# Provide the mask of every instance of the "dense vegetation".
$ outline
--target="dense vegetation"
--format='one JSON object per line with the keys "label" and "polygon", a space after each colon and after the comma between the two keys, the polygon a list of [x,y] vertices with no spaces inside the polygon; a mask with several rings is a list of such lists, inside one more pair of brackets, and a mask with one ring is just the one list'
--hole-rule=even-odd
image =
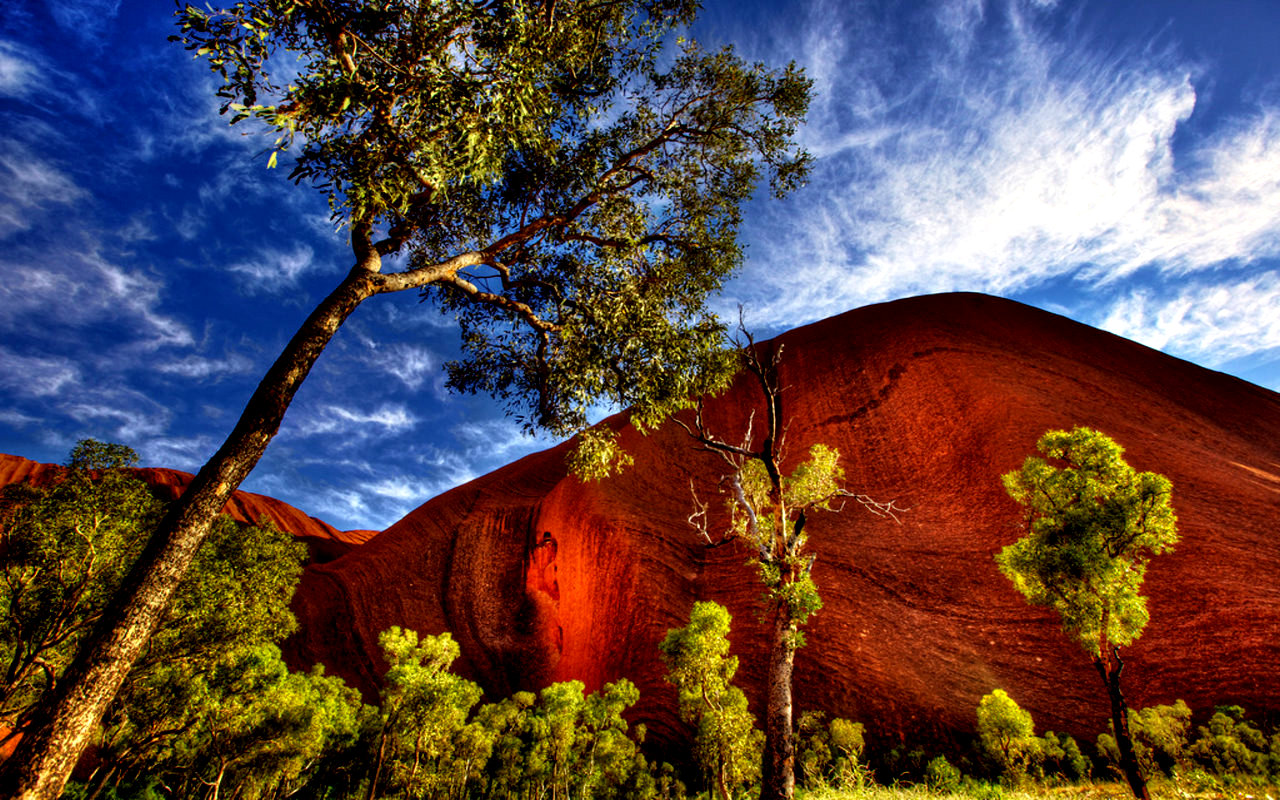
{"label": "dense vegetation", "polygon": [[[262,457],[297,392],[338,330],[361,304],[383,294],[419,291],[460,334],[460,358],[447,366],[450,389],[488,395],[511,411],[525,428],[566,436],[582,431],[599,403],[632,408],[631,424],[646,430],[731,377],[720,325],[707,301],[743,263],[737,236],[742,207],[763,183],[779,198],[803,183],[811,160],[794,139],[808,105],[810,83],[793,64],[779,69],[745,61],[728,47],[708,52],[686,35],[699,7],[695,0],[515,0],[499,2],[392,0],[241,0],[220,8],[179,3],[175,39],[212,70],[224,114],[276,137],[267,166],[292,162],[291,178],[326,195],[335,225],[352,248],[349,271],[313,309],[266,372],[225,441],[164,515],[71,664],[31,716],[16,756],[0,766],[0,793],[31,800],[54,799],[169,609],[179,584],[225,503]],[[600,475],[625,463],[614,436],[598,428],[584,431],[573,467],[580,476]]]}
{"label": "dense vegetation", "polygon": [[[289,672],[276,644],[297,626],[288,608],[306,550],[271,526],[241,527],[224,516],[198,554],[175,603],[95,735],[95,748],[67,790],[72,798],[522,798],[743,798],[758,794],[763,737],[742,690],[733,683],[738,664],[729,647],[730,616],[721,605],[696,603],[686,627],[670,630],[660,649],[679,712],[693,744],[690,762],[672,766],[647,759],[644,727],[627,721],[639,691],[625,678],[588,694],[576,680],[485,702],[480,686],[451,672],[460,650],[448,632],[433,636],[391,627],[378,640],[388,667],[376,707],[324,671]],[[14,485],[0,493],[0,722],[7,738],[23,729],[38,698],[60,679],[75,650],[164,509],[127,469],[136,459],[128,448],[85,440],[73,450],[66,470],[39,485]],[[865,797],[907,792],[992,798],[1123,778],[1114,730],[1102,731],[1092,747],[1052,730],[1036,734],[1033,717],[1002,689],[995,688],[976,705],[972,737],[943,753],[879,747],[861,723],[810,710],[799,714],[795,729],[798,793],[816,798]],[[1194,710],[1179,702],[1127,712],[1127,725],[1144,780],[1181,796],[1280,786],[1280,730],[1265,731],[1238,706]]]}

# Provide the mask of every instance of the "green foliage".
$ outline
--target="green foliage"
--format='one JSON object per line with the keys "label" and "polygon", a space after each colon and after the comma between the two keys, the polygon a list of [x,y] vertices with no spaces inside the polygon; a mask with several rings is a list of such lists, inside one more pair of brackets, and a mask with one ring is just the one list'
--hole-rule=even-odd
{"label": "green foliage", "polygon": [[[768,553],[768,557],[754,557],[769,600],[785,608],[789,619],[797,626],[805,624],[810,616],[823,606],[811,573],[813,555],[806,550],[807,537],[803,516],[812,511],[832,511],[832,502],[843,494],[844,470],[839,464],[839,450],[820,443],[810,447],[809,458],[799,464],[789,475],[782,475],[776,488],[765,461],[754,459],[746,461],[738,473],[746,504],[737,498],[729,503],[733,535],[744,539],[752,555]],[[797,647],[803,644],[802,634],[798,631],[794,634]]]}
{"label": "green foliage", "polygon": [[1122,459],[1123,449],[1108,437],[1092,429],[1078,427],[1070,431],[1049,431],[1036,444],[1044,458],[1028,457],[1021,469],[1002,476],[1008,494],[1027,509],[1027,534],[995,557],[1001,570],[1031,604],[1053,607],[1060,615],[1064,630],[1094,657],[1102,657],[1102,646],[1126,646],[1140,635],[1148,620],[1145,596],[1139,595],[1150,557],[1171,550],[1177,539],[1176,518],[1170,504],[1171,484],[1164,476],[1148,472],[1137,473]]}
{"label": "green foliage", "polygon": [[1037,742],[1038,755],[1034,764],[1041,779],[1055,779],[1075,783],[1087,780],[1090,776],[1092,768],[1090,760],[1083,754],[1074,738],[1067,734],[1048,731]]}
{"label": "green foliage", "polygon": [[[87,791],[132,792],[141,797],[154,790],[151,780],[183,786],[194,797],[197,786],[231,786],[246,799],[299,788],[320,756],[354,737],[359,698],[339,680],[321,673],[289,674],[274,644],[297,628],[288,607],[307,551],[287,534],[269,526],[242,529],[224,515],[200,549],[168,613],[129,675],[104,719],[98,737],[99,769]],[[137,460],[127,447],[85,440],[72,451],[69,470],[46,487],[16,486],[4,490],[0,599],[10,611],[0,622],[0,645],[11,680],[5,687],[5,723],[22,726],[23,716],[61,674],[154,529],[161,508],[144,484],[122,469]]]}
{"label": "green foliage", "polygon": [[1188,742],[1191,723],[1191,710],[1182,699],[1171,705],[1158,705],[1130,713],[1129,723],[1137,754],[1145,774],[1154,775],[1158,770],[1169,776],[1173,775],[1176,767],[1186,763]]}
{"label": "green foliage", "polygon": [[1270,743],[1261,731],[1245,718],[1245,711],[1239,706],[1218,706],[1207,725],[1197,727],[1197,737],[1187,750],[1192,761],[1207,771],[1226,780],[1265,780],[1271,776],[1280,777],[1280,764],[1272,760],[1277,743],[1274,736]]}
{"label": "green foliage", "polygon": [[688,626],[670,630],[659,647],[668,670],[666,680],[676,686],[681,719],[695,727],[694,754],[708,784],[725,800],[740,796],[746,787],[758,780],[763,734],[755,728],[755,720],[748,710],[745,694],[731,683],[738,666],[738,658],[729,654],[730,616],[725,608],[713,602],[697,602],[692,609]]}
{"label": "green foliage", "polygon": [[136,455],[126,447],[84,439],[72,451],[69,468],[43,487],[16,483],[0,492],[0,670],[0,725],[21,729],[34,703],[60,677],[83,639],[91,630],[142,547],[161,509],[144,484],[122,468],[136,463]]}
{"label": "green foliage", "polygon": [[597,798],[666,796],[677,788],[673,775],[645,762],[637,745],[643,731],[632,732],[622,715],[640,696],[634,685],[623,679],[587,696],[580,681],[552,684],[536,694],[523,691],[500,701],[476,706],[482,693],[477,685],[449,671],[460,650],[449,633],[420,637],[416,632],[393,627],[378,637],[389,668],[384,680],[380,709],[367,724],[361,759],[369,766],[365,784],[348,773],[340,778],[342,796],[414,798]]}
{"label": "green foliage", "polygon": [[996,689],[981,699],[977,709],[977,729],[980,742],[985,752],[998,766],[1006,779],[1016,784],[1025,776],[1029,765],[1038,751],[1038,741],[1035,736],[1032,717],[1001,689]]}
{"label": "green foliage", "polygon": [[924,783],[930,791],[942,794],[952,794],[959,790],[962,783],[963,776],[960,770],[954,766],[943,756],[939,755],[931,760],[925,767]]}
{"label": "green foliage", "polygon": [[468,762],[459,758],[458,748],[470,744],[474,750],[473,737],[462,737],[470,711],[482,695],[479,686],[450,672],[450,667],[460,654],[458,646],[447,633],[419,638],[416,632],[393,627],[379,634],[379,644],[390,667],[383,678],[376,766],[373,779],[375,790],[412,798],[445,796],[450,786],[460,782],[465,784],[467,776],[456,774],[455,768]]}
{"label": "green foliage", "polygon": [[[384,0],[370,4],[253,0],[214,12],[189,5],[179,11],[180,42],[207,62],[223,83],[218,92],[236,122],[251,118],[276,138],[269,166],[282,154],[293,154],[292,179],[313,184],[328,196],[336,221],[351,226],[355,239],[385,229],[380,254],[410,249],[410,268],[387,291],[419,287],[461,326],[464,358],[448,365],[450,387],[503,398],[524,425],[567,434],[585,427],[596,398],[633,409],[632,422],[649,429],[693,395],[721,385],[733,369],[722,347],[723,328],[705,308],[705,301],[741,263],[739,208],[764,177],[778,196],[802,184],[811,159],[792,140],[807,107],[810,82],[793,65],[779,71],[745,62],[728,49],[708,53],[688,39],[664,48],[667,38],[692,21],[698,5],[690,0],[585,0],[571,3]],[[596,448],[584,461],[593,468],[609,448]]]}

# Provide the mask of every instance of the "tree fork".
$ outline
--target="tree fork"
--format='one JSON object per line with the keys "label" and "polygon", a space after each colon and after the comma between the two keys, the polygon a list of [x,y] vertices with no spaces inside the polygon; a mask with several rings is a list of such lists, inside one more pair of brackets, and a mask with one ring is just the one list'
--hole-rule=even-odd
{"label": "tree fork", "polygon": [[274,436],[294,395],[335,333],[360,303],[382,290],[377,272],[378,255],[356,244],[356,251],[362,257],[343,282],[310,314],[256,388],[231,434],[170,508],[104,615],[91,641],[78,654],[54,692],[33,714],[32,723],[0,770],[0,795],[22,800],[54,800],[61,795],[74,766],[141,651],[162,620],[171,599],[218,514],[261,457]]}

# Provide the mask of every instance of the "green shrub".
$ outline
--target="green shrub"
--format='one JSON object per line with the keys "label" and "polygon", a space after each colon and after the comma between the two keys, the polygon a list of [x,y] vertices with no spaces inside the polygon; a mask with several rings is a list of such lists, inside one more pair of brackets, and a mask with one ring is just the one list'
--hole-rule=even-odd
{"label": "green shrub", "polygon": [[963,777],[959,769],[949,763],[945,756],[940,755],[929,761],[925,768],[924,781],[926,786],[932,791],[943,794],[950,794],[956,792],[961,785]]}

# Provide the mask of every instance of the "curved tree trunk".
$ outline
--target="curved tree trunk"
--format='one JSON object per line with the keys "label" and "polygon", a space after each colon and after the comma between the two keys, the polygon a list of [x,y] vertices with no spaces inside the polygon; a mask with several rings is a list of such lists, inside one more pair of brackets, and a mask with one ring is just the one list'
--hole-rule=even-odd
{"label": "curved tree trunk", "polygon": [[796,629],[787,612],[785,604],[774,603],[770,649],[766,686],[765,739],[760,800],[791,800],[794,793],[794,751],[792,721],[792,676],[794,660]]}
{"label": "curved tree trunk", "polygon": [[54,693],[35,711],[31,725],[0,772],[0,796],[29,800],[52,800],[60,796],[73,767],[147,641],[164,617],[173,594],[225,503],[259,460],[278,429],[292,398],[330,340],[359,303],[381,290],[375,253],[363,258],[340,285],[312,312],[258,385],[230,436],[169,510],[109,608],[91,642],[82,648]]}
{"label": "curved tree trunk", "polygon": [[1141,771],[1129,729],[1127,704],[1120,687],[1120,678],[1124,665],[1115,648],[1111,648],[1109,654],[1104,647],[1102,656],[1095,659],[1095,665],[1107,687],[1112,715],[1112,723],[1120,758],[1120,768],[1136,800],[1150,800],[1150,795]]}

